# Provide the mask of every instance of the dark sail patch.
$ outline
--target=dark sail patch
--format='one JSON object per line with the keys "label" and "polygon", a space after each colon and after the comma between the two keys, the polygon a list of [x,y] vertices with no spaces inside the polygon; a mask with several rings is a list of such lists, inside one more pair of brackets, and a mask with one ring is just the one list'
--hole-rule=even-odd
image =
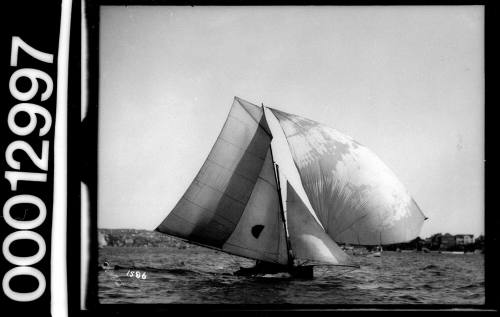
{"label": "dark sail patch", "polygon": [[257,239],[260,235],[262,231],[264,228],[264,226],[262,225],[256,225],[252,227],[251,231],[253,236]]}

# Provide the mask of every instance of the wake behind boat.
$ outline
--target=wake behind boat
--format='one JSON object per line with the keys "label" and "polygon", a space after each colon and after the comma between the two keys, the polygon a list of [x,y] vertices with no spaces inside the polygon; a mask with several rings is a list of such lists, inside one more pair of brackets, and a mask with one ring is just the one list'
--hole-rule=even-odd
{"label": "wake behind boat", "polygon": [[[426,218],[404,187],[375,154],[348,136],[312,120],[264,106],[260,107],[236,97],[220,134],[198,174],[177,204],[155,230],[205,247],[256,260],[256,267],[238,270],[237,275],[259,275],[285,272],[295,277],[312,277],[314,265],[348,266],[357,267],[350,257],[336,243],[379,245],[405,242],[417,237]],[[286,149],[277,145],[282,134],[285,139]]]}

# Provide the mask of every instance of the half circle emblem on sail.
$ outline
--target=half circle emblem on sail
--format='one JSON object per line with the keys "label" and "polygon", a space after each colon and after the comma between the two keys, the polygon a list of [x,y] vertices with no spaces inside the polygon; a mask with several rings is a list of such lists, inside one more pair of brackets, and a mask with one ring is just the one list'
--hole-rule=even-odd
{"label": "half circle emblem on sail", "polygon": [[197,175],[182,197],[173,209],[155,230],[184,239],[194,243],[242,256],[277,263],[287,263],[284,231],[279,220],[279,197],[277,192],[270,147],[272,137],[264,117],[262,108],[235,97],[234,101],[225,123],[212,149]]}
{"label": "half circle emblem on sail", "polygon": [[369,245],[388,244],[409,241],[418,236],[423,223],[426,218],[406,189],[389,168],[371,151],[348,136],[334,129],[309,119],[277,110],[271,109],[283,130],[307,196],[319,220],[330,237],[338,243],[345,243]]}

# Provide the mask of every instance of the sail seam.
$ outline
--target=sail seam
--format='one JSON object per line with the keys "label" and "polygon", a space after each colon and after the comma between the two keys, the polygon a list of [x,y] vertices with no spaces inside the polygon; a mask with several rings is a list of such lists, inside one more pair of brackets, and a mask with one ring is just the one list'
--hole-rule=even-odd
{"label": "sail seam", "polygon": [[[176,216],[177,218],[181,219],[190,224],[194,226],[198,225],[189,221],[183,217],[174,213],[172,215]],[[218,215],[215,215],[229,222],[234,225],[237,225],[228,219],[222,216]],[[208,211],[212,211],[211,210],[204,208],[189,200],[185,199],[186,200],[203,209]],[[225,226],[224,224],[216,220],[213,220],[213,221],[218,223],[219,225],[224,226]]]}
{"label": "sail seam", "polygon": [[252,179],[240,173],[236,172],[236,168],[232,169],[229,168],[220,164],[217,162],[209,158],[208,157],[206,161],[208,161],[215,164],[216,165],[236,175],[240,176],[246,180],[247,180],[253,183],[254,181],[254,179]]}
{"label": "sail seam", "polygon": [[[222,195],[227,197],[231,199],[244,205],[248,202],[246,202],[242,201],[235,198],[229,195],[224,191],[224,192],[218,189],[217,188],[207,184],[200,181],[197,181],[198,183],[210,188],[222,194]],[[206,208],[205,208],[203,209],[210,210]],[[251,193],[253,190],[249,193],[251,194]]]}
{"label": "sail seam", "polygon": [[266,253],[272,255],[279,255],[279,253],[269,252],[270,251],[259,250],[251,248],[244,247],[227,242],[225,244],[238,248],[255,252],[256,253],[261,253],[259,252]]}
{"label": "sail seam", "polygon": [[[182,199],[200,208],[209,212],[215,216],[225,220],[233,225],[237,226],[237,223],[235,223],[231,220],[225,217],[218,214],[216,214],[217,210],[211,210],[202,206],[201,206],[194,202],[182,196],[181,201]],[[174,213],[171,213],[174,215],[182,219],[191,224],[196,225],[196,224],[190,222],[184,218]],[[213,221],[215,221],[222,225],[225,225],[215,220]]]}
{"label": "sail seam", "polygon": [[[236,175],[240,176],[248,181],[252,183],[256,183],[259,179],[268,184],[270,187],[274,188],[274,185],[267,180],[261,177],[257,177],[257,180],[250,179],[241,174],[234,172],[234,170],[231,170],[209,159],[206,160],[209,161],[219,166],[232,172]],[[244,203],[228,195],[224,192],[218,189],[203,182],[198,179],[198,180],[195,181],[200,184],[208,187],[215,190],[220,193],[227,197],[236,201],[243,204]],[[184,199],[191,202],[195,205],[195,203],[190,200],[186,198]],[[198,207],[202,208],[204,207],[202,207],[196,204]],[[205,208],[204,209],[211,211],[209,209]]]}
{"label": "sail seam", "polygon": [[265,160],[265,157],[263,158],[255,154],[255,153],[248,150],[246,150],[231,142],[226,139],[225,139],[220,135],[216,138],[219,140],[221,140],[231,145],[237,149],[244,153],[248,153],[254,157],[255,157],[263,161]]}
{"label": "sail seam", "polygon": [[[256,186],[258,181],[259,181],[259,179],[266,183],[267,184],[274,189],[274,185],[272,184],[268,181],[263,178],[259,177],[257,181],[256,182]],[[256,205],[250,201],[250,198],[247,204],[251,205],[255,207],[256,207]],[[252,193],[253,195],[253,191],[252,189]]]}
{"label": "sail seam", "polygon": [[189,221],[183,217],[180,216],[174,213],[170,213],[168,216],[172,215],[190,224],[194,226],[195,226],[197,225]]}
{"label": "sail seam", "polygon": [[271,187],[274,189],[274,184],[271,183],[267,180],[259,176],[258,179],[260,179],[266,183]]}

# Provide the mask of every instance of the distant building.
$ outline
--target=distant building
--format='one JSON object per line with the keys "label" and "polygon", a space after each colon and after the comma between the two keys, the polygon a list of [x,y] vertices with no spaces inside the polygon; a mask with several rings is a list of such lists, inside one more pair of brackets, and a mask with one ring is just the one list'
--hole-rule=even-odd
{"label": "distant building", "polygon": [[447,233],[443,235],[442,234],[440,241],[440,249],[445,250],[455,247],[456,243],[456,241],[455,236],[452,235],[448,233]]}
{"label": "distant building", "polygon": [[476,248],[482,249],[484,246],[484,235],[480,235],[479,237],[475,239],[473,234],[462,234],[452,235],[448,233],[443,234],[437,233],[431,236],[420,242],[422,246],[430,249],[431,250],[446,250],[450,251],[463,250],[468,250]]}
{"label": "distant building", "polygon": [[484,235],[480,235],[479,237],[475,239],[474,244],[475,248],[477,249],[484,250],[484,239],[485,241]]}
{"label": "distant building", "polygon": [[473,244],[474,242],[473,235],[471,234],[457,234],[459,235],[455,235],[455,241],[456,245],[466,245]]}
{"label": "distant building", "polygon": [[441,242],[441,240],[442,234],[438,233],[433,235],[430,237],[431,242],[430,247],[432,250],[436,250],[440,248]]}
{"label": "distant building", "polygon": [[479,237],[475,239],[475,243],[478,244],[483,245],[484,243],[484,235],[480,235]]}

